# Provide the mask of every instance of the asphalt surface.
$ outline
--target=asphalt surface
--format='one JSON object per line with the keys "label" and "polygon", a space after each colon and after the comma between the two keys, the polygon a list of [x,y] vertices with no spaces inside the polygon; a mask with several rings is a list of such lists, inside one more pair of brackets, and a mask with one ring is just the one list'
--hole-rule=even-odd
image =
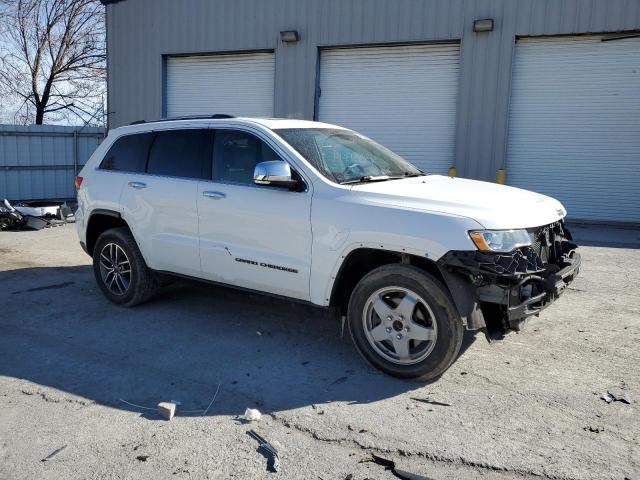
{"label": "asphalt surface", "polygon": [[[153,302],[130,310],[110,305],[95,285],[88,257],[80,250],[73,225],[35,232],[0,233],[0,479],[286,478],[331,479],[398,478],[388,469],[369,460],[372,453],[395,461],[398,468],[432,479],[640,479],[640,292],[640,249],[584,246],[582,274],[557,303],[529,323],[525,331],[489,345],[482,335],[467,335],[460,357],[443,377],[430,384],[399,381],[367,367],[346,338],[341,339],[339,322],[324,311],[292,303],[195,283],[178,282],[164,289]],[[267,459],[257,450],[258,442],[246,433],[254,428],[280,452],[280,471],[267,473]],[[159,401],[181,401],[176,417],[169,422],[160,418],[153,409]],[[265,414],[260,422],[248,424],[239,419],[247,407],[257,408]],[[599,397],[608,390],[624,393],[631,403],[607,403]]]}

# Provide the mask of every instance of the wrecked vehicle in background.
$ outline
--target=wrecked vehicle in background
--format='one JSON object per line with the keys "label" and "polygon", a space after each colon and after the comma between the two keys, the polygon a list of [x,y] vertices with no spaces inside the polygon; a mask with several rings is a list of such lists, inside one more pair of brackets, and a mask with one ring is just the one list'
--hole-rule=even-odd
{"label": "wrecked vehicle in background", "polygon": [[5,230],[39,230],[51,226],[55,226],[67,223],[73,223],[75,220],[71,208],[65,203],[58,205],[40,205],[36,203],[31,204],[19,203],[13,206],[6,198],[0,206],[0,231]]}

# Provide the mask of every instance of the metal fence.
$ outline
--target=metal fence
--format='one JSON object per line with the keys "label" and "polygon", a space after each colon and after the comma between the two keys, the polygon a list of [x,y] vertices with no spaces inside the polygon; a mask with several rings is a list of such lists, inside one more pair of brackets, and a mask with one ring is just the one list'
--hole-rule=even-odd
{"label": "metal fence", "polygon": [[4,198],[15,201],[24,200],[61,200],[75,198],[74,177],[105,137],[105,130],[101,128],[42,125],[21,126],[15,125],[0,125],[0,200]]}

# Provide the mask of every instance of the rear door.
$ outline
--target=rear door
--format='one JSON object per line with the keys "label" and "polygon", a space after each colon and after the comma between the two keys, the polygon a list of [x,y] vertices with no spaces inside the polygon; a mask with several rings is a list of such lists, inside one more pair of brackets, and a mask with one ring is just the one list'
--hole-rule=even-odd
{"label": "rear door", "polygon": [[150,145],[145,174],[129,174],[121,199],[123,217],[130,226],[148,264],[152,269],[199,277],[201,273],[199,252],[198,219],[196,200],[199,180],[210,177],[212,149],[212,131],[207,129],[175,129],[156,132]]}
{"label": "rear door", "polygon": [[277,144],[268,145],[263,139],[243,130],[217,129],[215,137],[213,180],[199,182],[198,204],[203,276],[208,279],[242,287],[307,300],[309,296],[309,279],[311,264],[311,225],[310,220],[311,190],[295,191],[269,186],[260,186],[253,183],[254,166],[259,162],[277,160],[283,158],[276,152]]}
{"label": "rear door", "polygon": [[[86,200],[85,204],[94,208],[121,212],[121,195],[127,182],[132,176],[144,174],[149,147],[154,137],[154,132],[130,134],[119,136],[110,147],[97,169],[84,180],[91,188],[84,189]],[[87,219],[91,212],[84,212]]]}

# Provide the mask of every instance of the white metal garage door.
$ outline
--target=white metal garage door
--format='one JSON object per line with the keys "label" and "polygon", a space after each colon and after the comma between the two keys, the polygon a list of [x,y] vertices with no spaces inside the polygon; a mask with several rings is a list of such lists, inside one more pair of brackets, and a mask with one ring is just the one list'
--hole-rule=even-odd
{"label": "white metal garage door", "polygon": [[319,120],[351,128],[383,144],[420,168],[433,173],[445,173],[454,163],[455,122],[459,72],[459,44],[454,44],[353,48],[329,50],[321,52],[320,77]]}
{"label": "white metal garage door", "polygon": [[272,117],[274,108],[274,73],[275,65],[273,53],[256,53],[252,54],[179,57],[167,58],[166,85],[167,116],[176,116],[223,113],[238,116],[251,116]]}
{"label": "white metal garage door", "polygon": [[517,42],[513,70],[512,93],[506,167],[507,184],[555,196],[565,204],[572,219],[640,222],[640,38],[602,41],[602,36],[525,39]]}

